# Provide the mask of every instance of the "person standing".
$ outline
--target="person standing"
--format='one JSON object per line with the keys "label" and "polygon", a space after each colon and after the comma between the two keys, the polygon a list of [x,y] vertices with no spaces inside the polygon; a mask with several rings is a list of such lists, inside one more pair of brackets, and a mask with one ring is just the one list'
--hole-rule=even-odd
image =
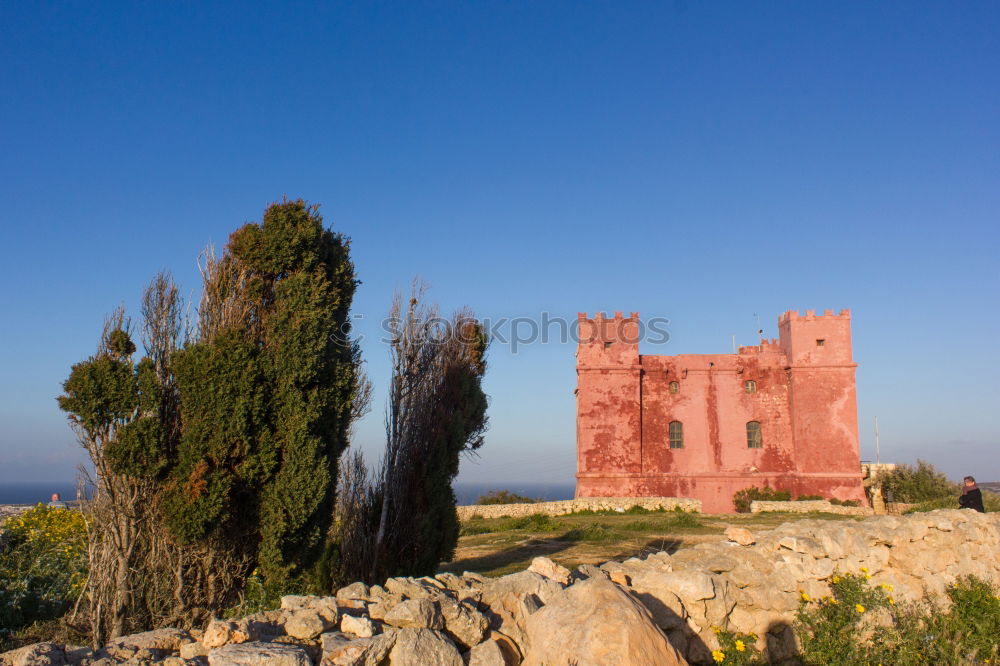
{"label": "person standing", "polygon": [[67,504],[61,500],[59,493],[52,493],[50,502],[46,505],[50,508],[60,508],[64,509],[68,508]]}
{"label": "person standing", "polygon": [[971,476],[966,476],[964,479],[963,493],[959,499],[960,508],[965,508],[972,509],[985,514],[981,491],[976,484],[975,479]]}

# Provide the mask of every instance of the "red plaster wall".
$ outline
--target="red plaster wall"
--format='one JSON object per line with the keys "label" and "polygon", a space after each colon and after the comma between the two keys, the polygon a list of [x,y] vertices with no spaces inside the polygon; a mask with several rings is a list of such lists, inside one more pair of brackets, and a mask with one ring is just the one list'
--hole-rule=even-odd
{"label": "red plaster wall", "polygon": [[[638,315],[579,317],[581,337],[577,355],[577,433],[578,455],[577,496],[680,496],[701,499],[705,512],[732,512],[732,495],[742,487],[767,485],[794,493],[864,500],[859,461],[854,369],[851,351],[849,311],[837,315],[787,312],[779,320],[779,340],[763,341],[761,345],[741,348],[738,354],[659,356],[638,355]],[[763,449],[747,448],[746,422],[761,422]],[[684,448],[670,450],[668,431],[670,421],[683,422]],[[747,394],[743,382],[755,380],[758,391]],[[668,383],[678,381],[680,392],[671,395]]]}

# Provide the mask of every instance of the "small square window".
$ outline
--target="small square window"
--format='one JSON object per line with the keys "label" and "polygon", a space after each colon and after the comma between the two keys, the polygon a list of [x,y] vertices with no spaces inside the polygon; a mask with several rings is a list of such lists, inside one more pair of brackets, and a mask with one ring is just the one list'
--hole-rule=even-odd
{"label": "small square window", "polygon": [[668,386],[669,393],[674,394],[679,393],[679,383],[675,381],[671,381]]}
{"label": "small square window", "polygon": [[816,346],[821,347],[825,345],[825,339],[817,339],[816,342]]}
{"label": "small square window", "polygon": [[757,383],[753,380],[748,380],[744,382],[744,389],[747,394],[756,393],[757,389]]}

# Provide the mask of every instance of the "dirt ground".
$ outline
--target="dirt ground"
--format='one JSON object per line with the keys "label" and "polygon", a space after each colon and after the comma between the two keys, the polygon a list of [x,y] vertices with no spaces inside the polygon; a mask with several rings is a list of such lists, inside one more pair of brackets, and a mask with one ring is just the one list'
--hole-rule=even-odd
{"label": "dirt ground", "polygon": [[771,529],[785,522],[801,519],[858,520],[853,517],[828,514],[785,514],[781,513],[712,515],[659,512],[614,513],[602,512],[552,517],[536,516],[531,518],[475,520],[464,523],[454,561],[442,565],[440,571],[457,573],[471,571],[490,576],[497,576],[525,569],[535,556],[545,556],[571,569],[582,564],[598,564],[610,560],[620,560],[650,552],[665,551],[672,553],[702,542],[722,540],[725,529],[730,526],[741,526],[753,530]]}

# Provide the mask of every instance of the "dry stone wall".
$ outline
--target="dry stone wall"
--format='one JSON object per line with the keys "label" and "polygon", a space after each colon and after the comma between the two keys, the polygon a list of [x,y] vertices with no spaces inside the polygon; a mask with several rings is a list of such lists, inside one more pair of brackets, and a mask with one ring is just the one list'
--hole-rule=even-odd
{"label": "dry stone wall", "polygon": [[553,516],[564,515],[584,510],[601,511],[625,511],[634,506],[638,506],[648,510],[674,510],[678,508],[687,512],[701,512],[702,506],[700,500],[685,498],[659,497],[628,497],[624,498],[583,498],[571,500],[531,503],[457,506],[460,521],[466,521],[476,516],[484,518],[521,517],[537,514]]}
{"label": "dry stone wall", "polygon": [[774,512],[797,513],[829,513],[843,515],[865,516],[874,515],[874,510],[869,507],[835,505],[826,500],[776,501],[754,500],[750,506],[750,513]]}
{"label": "dry stone wall", "polygon": [[947,586],[963,575],[974,575],[1000,583],[1000,515],[951,510],[904,516],[877,516],[856,520],[801,519],[764,532],[730,527],[725,540],[601,565],[582,565],[573,572],[545,558],[537,558],[528,570],[493,579],[470,573],[419,578],[392,578],[379,587],[355,583],[328,597],[285,596],[280,608],[232,621],[216,620],[197,630],[164,629],[121,638],[98,650],[43,642],[0,655],[4,666],[47,664],[109,665],[123,663],[226,666],[253,664],[348,666],[401,666],[435,664],[454,666],[552,666],[618,664],[667,666],[712,663],[711,650],[717,647],[714,627],[760,635],[760,644],[777,662],[793,648],[791,626],[802,592],[816,599],[830,594],[829,581],[839,572],[868,572],[873,583],[891,585],[896,599],[943,598]]}

